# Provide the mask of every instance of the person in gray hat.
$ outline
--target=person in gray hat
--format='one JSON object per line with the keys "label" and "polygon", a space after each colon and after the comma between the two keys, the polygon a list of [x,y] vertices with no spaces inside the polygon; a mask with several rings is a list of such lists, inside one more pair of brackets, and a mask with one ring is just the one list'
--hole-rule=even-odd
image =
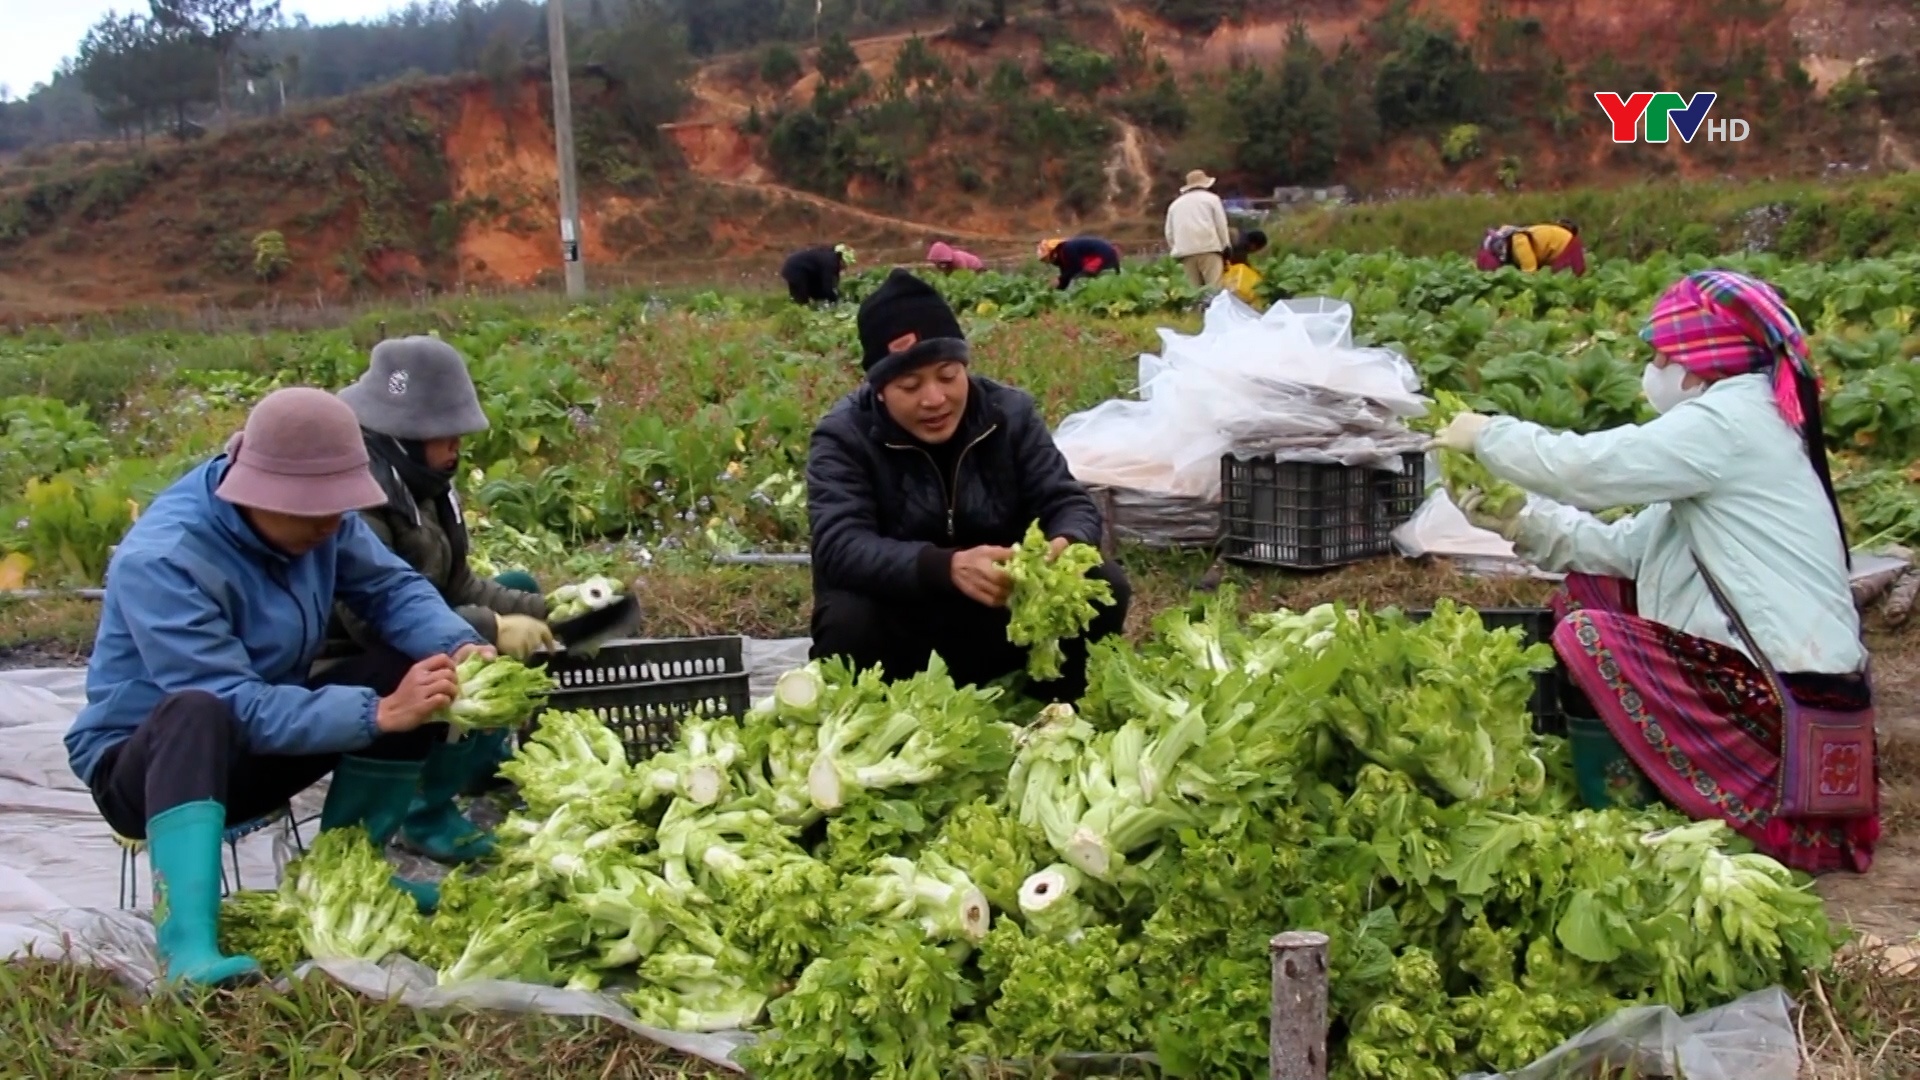
{"label": "person in gray hat", "polygon": [[[436,586],[443,598],[484,637],[503,652],[523,660],[554,643],[543,595],[531,580],[518,589],[474,574],[469,565],[469,540],[455,488],[462,438],[489,428],[463,355],[436,337],[416,336],[383,341],[373,349],[369,368],[358,381],[337,393],[358,419],[375,478],[386,496],[385,504],[359,514],[377,538]],[[505,755],[507,733],[499,730],[437,745],[426,761],[418,795],[398,835],[404,845],[438,862],[466,862],[491,854],[493,839],[458,810],[454,796],[497,767]],[[316,672],[363,653],[388,647],[378,632],[345,605],[336,605]]]}
{"label": "person in gray hat", "polygon": [[[449,728],[433,718],[459,694],[455,665],[473,652],[495,653],[426,580],[385,547],[353,512],[385,502],[351,409],[325,390],[295,386],[266,395],[222,454],[192,470],[153,500],[119,544],[110,564],[99,628],[86,675],[87,703],[64,738],[71,766],[116,834],[149,844],[158,952],[166,979],[212,986],[259,975],[257,962],[218,950],[222,830],[265,815],[331,772],[319,828],[360,827],[383,848],[405,814],[431,746],[444,742]],[[343,602],[393,646],[315,677],[310,673],[327,612]],[[396,880],[427,911],[437,904],[436,886]]]}

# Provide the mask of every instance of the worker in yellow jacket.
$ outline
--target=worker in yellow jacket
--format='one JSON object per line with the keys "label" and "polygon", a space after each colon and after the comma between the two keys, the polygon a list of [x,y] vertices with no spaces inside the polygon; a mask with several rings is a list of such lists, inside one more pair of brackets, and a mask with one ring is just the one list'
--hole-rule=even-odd
{"label": "worker in yellow jacket", "polygon": [[1526,227],[1504,226],[1488,230],[1481,244],[1476,261],[1480,269],[1490,271],[1506,266],[1512,266],[1524,272],[1533,272],[1541,269],[1569,271],[1582,276],[1586,269],[1583,246],[1575,223],[1566,218],[1555,222]]}

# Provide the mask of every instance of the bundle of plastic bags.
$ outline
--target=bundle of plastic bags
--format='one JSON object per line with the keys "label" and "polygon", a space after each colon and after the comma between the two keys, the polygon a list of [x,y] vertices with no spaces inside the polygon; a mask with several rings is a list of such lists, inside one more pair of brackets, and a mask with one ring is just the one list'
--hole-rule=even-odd
{"label": "bundle of plastic bags", "polygon": [[1209,305],[1200,334],[1188,335],[1161,328],[1162,352],[1140,356],[1137,399],[1114,399],[1064,419],[1054,436],[1074,475],[1086,484],[1204,504],[1218,502],[1222,455],[1273,455],[1281,459],[1398,469],[1399,454],[1420,449],[1425,439],[1405,428],[1404,420],[1427,411],[1417,375],[1404,357],[1387,349],[1354,347],[1351,336],[1352,308],[1327,297],[1279,301],[1263,315],[1224,291]]}

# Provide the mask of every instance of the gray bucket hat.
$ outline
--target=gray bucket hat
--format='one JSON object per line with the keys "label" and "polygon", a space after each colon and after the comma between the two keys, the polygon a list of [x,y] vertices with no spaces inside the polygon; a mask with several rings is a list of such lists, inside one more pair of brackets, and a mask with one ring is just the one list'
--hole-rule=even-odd
{"label": "gray bucket hat", "polygon": [[337,396],[351,407],[363,429],[403,440],[430,440],[475,434],[489,427],[463,356],[449,344],[432,336],[412,336],[379,342],[372,351],[369,369],[357,382],[339,391]]}

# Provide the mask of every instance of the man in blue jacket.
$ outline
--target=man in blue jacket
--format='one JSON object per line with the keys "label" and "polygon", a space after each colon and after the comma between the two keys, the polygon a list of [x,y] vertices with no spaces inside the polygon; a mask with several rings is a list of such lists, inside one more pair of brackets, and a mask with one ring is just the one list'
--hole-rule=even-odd
{"label": "man in blue jacket", "polygon": [[[168,979],[215,985],[258,974],[251,957],[222,955],[217,946],[220,840],[224,828],[259,817],[332,772],[320,828],[362,826],[383,847],[406,814],[428,752],[447,726],[430,720],[459,693],[454,665],[472,651],[493,652],[427,581],[378,541],[353,511],[384,503],[353,410],[323,389],[289,388],[266,396],[222,454],[185,475],[154,500],[121,542],[110,565],[104,607],[87,677],[87,703],[65,738],[71,765],[116,833],[149,842],[158,949]],[[392,646],[308,681],[335,599],[355,610]],[[425,910],[438,900],[434,888],[403,883]]]}
{"label": "man in blue jacket", "polygon": [[1041,242],[1037,251],[1041,260],[1058,268],[1060,272],[1056,288],[1063,291],[1080,278],[1120,272],[1121,258],[1117,249],[1109,242],[1093,236],[1079,236],[1067,239],[1052,238]]}
{"label": "man in blue jacket", "polygon": [[[957,684],[985,684],[1022,669],[1026,651],[1008,641],[1010,578],[1001,564],[1036,520],[1058,554],[1072,541],[1098,545],[1104,527],[1099,508],[1070,472],[1030,394],[969,373],[969,347],[953,311],[931,285],[898,268],[860,307],[857,320],[867,382],[824,416],[812,436],[806,472],[813,576],[812,658],[842,657],[861,669],[879,664],[888,678],[910,678],[939,653]],[[1115,603],[1101,606],[1083,638],[1063,642],[1066,658],[1060,679],[1028,687],[1035,697],[1072,702],[1085,694],[1086,642],[1120,632],[1131,594],[1121,566],[1109,561],[1090,573],[1111,585]]]}

